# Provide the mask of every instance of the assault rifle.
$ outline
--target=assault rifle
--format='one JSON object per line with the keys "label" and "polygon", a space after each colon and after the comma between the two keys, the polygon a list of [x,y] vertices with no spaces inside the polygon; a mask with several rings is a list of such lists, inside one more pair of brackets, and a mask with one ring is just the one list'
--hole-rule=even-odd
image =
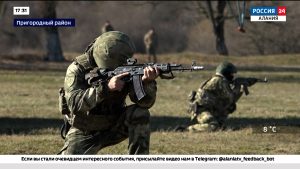
{"label": "assault rifle", "polygon": [[[190,67],[184,67],[180,64],[160,63],[154,63],[136,64],[137,60],[132,58],[127,60],[127,64],[116,68],[115,70],[111,71],[99,68],[96,68],[92,70],[92,71],[85,75],[85,79],[87,80],[89,85],[93,86],[101,84],[103,82],[107,81],[114,76],[124,73],[128,72],[129,73],[126,77],[122,79],[126,82],[133,82],[134,90],[138,100],[140,100],[146,96],[145,92],[143,88],[142,79],[143,74],[144,76],[144,68],[149,67],[147,66],[156,67],[159,69],[160,75],[159,75],[161,79],[172,79],[175,77],[172,72],[175,71],[195,71],[202,70],[205,68],[202,66],[196,66],[194,61]],[[165,75],[169,73],[169,76]]]}
{"label": "assault rifle", "polygon": [[244,78],[246,77],[238,77],[234,79],[233,82],[234,85],[243,85],[243,90],[246,96],[247,95],[249,94],[248,87],[253,85],[258,82],[267,83],[268,81],[269,80],[265,77],[264,79],[255,78],[251,77]]}

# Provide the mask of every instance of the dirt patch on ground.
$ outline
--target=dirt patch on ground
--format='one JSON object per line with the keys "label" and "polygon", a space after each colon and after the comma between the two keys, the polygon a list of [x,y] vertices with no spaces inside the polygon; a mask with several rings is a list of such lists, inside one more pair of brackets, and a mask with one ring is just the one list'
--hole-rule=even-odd
{"label": "dirt patch on ground", "polygon": [[65,71],[71,62],[55,62],[37,61],[28,61],[10,60],[1,60],[0,63],[0,69],[13,70],[46,70],[44,71],[50,70]]}
{"label": "dirt patch on ground", "polygon": [[[80,54],[69,54],[65,55],[66,61],[60,62],[55,62],[45,61],[42,55],[36,54],[20,54],[18,55],[13,55],[7,56],[3,55],[1,56],[0,65],[0,69],[11,70],[43,70],[47,71],[48,70],[65,71],[74,58]],[[278,72],[279,71],[300,72],[300,66],[289,66],[259,65],[255,64],[245,65],[239,64],[241,65],[237,65],[237,66],[239,70],[250,71],[274,71]],[[215,62],[210,62],[212,63],[208,63],[201,65],[205,67],[205,70],[214,70],[219,62],[213,63]],[[147,62],[146,56],[141,54],[136,54],[138,55],[133,56],[138,59],[139,63]],[[169,63],[167,62],[174,63],[169,61],[173,59],[171,59],[167,57],[162,56],[160,59],[161,59],[163,63]],[[184,64],[185,63],[191,62],[188,58],[184,60]]]}
{"label": "dirt patch on ground", "polygon": [[63,62],[55,62],[45,61],[44,57],[42,54],[30,53],[24,53],[26,54],[10,55],[3,55],[1,56],[0,65],[0,69],[11,70],[46,70],[44,71],[50,70],[65,71],[70,63],[72,59],[68,59],[71,57],[67,57],[66,56],[67,60]]}

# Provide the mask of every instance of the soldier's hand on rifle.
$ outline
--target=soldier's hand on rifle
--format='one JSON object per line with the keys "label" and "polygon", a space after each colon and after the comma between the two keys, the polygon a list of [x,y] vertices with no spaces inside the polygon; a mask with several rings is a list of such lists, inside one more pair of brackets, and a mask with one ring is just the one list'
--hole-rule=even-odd
{"label": "soldier's hand on rifle", "polygon": [[125,82],[121,79],[124,77],[129,75],[129,73],[127,72],[120,74],[112,77],[109,81],[108,83],[108,87],[109,91],[121,91],[123,88],[125,84]]}
{"label": "soldier's hand on rifle", "polygon": [[235,93],[239,93],[243,87],[243,84],[237,84],[239,83],[235,84],[233,89],[232,89]]}
{"label": "soldier's hand on rifle", "polygon": [[159,71],[157,67],[153,67],[149,66],[145,68],[144,69],[144,75],[142,76],[142,80],[143,82],[147,82],[155,80],[159,75]]}

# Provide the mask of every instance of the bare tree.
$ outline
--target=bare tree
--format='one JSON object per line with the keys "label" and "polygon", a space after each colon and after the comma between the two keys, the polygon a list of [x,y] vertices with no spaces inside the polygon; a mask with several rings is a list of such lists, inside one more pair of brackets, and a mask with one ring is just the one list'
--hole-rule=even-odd
{"label": "bare tree", "polygon": [[6,6],[3,1],[0,1],[0,18],[1,20],[6,10]]}
{"label": "bare tree", "polygon": [[226,6],[226,1],[220,0],[218,0],[217,5],[217,14],[216,18],[214,15],[214,11],[212,6],[212,2],[209,0],[207,0],[206,3],[207,6],[205,11],[205,7],[202,6],[201,2],[198,1],[199,11],[202,15],[202,13],[208,17],[209,17],[212,23],[215,36],[216,36],[216,49],[219,54],[224,55],[228,55],[228,51],[225,43],[224,32],[224,25],[225,19],[224,14],[224,10]]}
{"label": "bare tree", "polygon": [[253,45],[258,53],[262,55],[268,54],[283,53],[299,53],[300,49],[299,47],[300,45],[299,39],[300,37],[300,27],[295,24],[300,22],[298,22],[299,9],[298,11],[294,3],[295,2],[272,2],[274,1],[268,2],[263,1],[259,2],[255,2],[255,5],[260,6],[264,6],[268,5],[275,6],[285,5],[288,8],[293,7],[294,10],[289,11],[287,16],[288,22],[253,22],[247,26],[248,31],[247,36],[250,40],[252,46]]}
{"label": "bare tree", "polygon": [[224,14],[224,10],[226,6],[226,1],[220,0],[219,0],[217,6],[217,15],[215,19],[215,25],[214,30],[216,38],[216,50],[217,50],[219,54],[224,55],[228,55],[228,51],[225,43],[224,32],[224,21],[225,23]]}
{"label": "bare tree", "polygon": [[[44,59],[48,61],[63,61],[65,60],[63,55],[60,41],[59,34],[57,27],[47,27],[45,28],[46,36],[46,42],[47,40],[46,49],[47,50],[46,55]],[[43,16],[45,18],[50,18],[55,19],[56,17],[56,2],[54,1],[44,1],[43,4],[44,11]]]}

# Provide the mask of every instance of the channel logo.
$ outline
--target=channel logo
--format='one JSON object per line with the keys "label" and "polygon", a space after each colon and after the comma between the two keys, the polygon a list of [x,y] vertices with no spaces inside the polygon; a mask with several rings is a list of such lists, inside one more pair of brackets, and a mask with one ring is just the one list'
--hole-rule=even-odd
{"label": "channel logo", "polygon": [[251,22],[259,21],[264,22],[286,22],[286,6],[268,6],[270,7],[262,6],[255,6],[257,7],[252,7],[250,8]]}

